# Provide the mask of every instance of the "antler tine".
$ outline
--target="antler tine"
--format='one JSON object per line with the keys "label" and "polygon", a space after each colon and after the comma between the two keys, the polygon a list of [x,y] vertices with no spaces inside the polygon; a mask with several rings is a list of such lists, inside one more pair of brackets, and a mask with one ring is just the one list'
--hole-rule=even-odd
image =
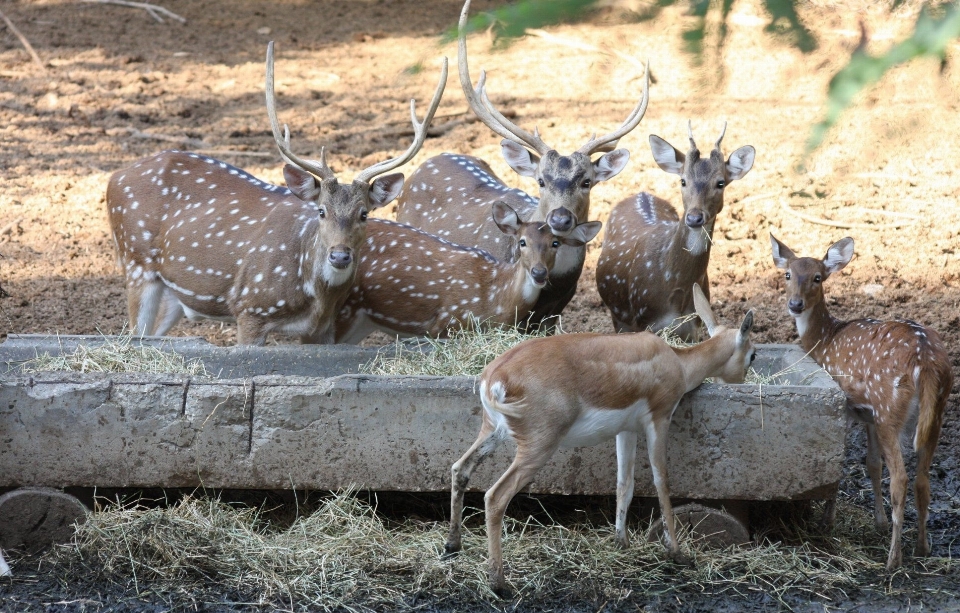
{"label": "antler tine", "polygon": [[284,125],[285,134],[281,133],[276,111],[274,85],[274,44],[271,40],[268,44],[266,64],[266,106],[274,138],[283,159],[288,163],[298,167],[319,177],[323,180],[335,180],[335,175],[327,165],[322,151],[321,159],[319,164],[299,157],[290,150],[289,129]]}
{"label": "antler tine", "polygon": [[448,59],[444,57],[439,81],[430,105],[425,115],[423,122],[417,122],[415,98],[410,100],[411,118],[415,135],[413,141],[405,152],[398,157],[380,162],[361,171],[353,181],[367,183],[377,176],[390,171],[408,162],[421,148],[427,136],[429,126],[438,108],[446,84],[448,72]]}
{"label": "antler tine", "polygon": [[727,126],[727,122],[725,121],[720,135],[716,142],[715,147],[715,148],[718,152],[720,149],[721,143],[724,137],[726,128]]}
{"label": "antler tine", "polygon": [[690,143],[691,150],[697,149],[697,146],[695,142],[692,131],[692,121],[688,119],[688,135]]}
{"label": "antler tine", "polygon": [[607,152],[613,150],[621,138],[636,128],[645,114],[649,100],[650,70],[648,60],[645,66],[645,76],[644,87],[641,99],[621,126],[617,130],[599,138],[593,137],[577,151],[589,156],[596,152]]}
{"label": "antler tine", "polygon": [[462,89],[469,106],[476,116],[489,128],[502,137],[529,147],[543,156],[550,148],[540,139],[539,135],[533,135],[517,126],[508,120],[488,102],[484,103],[486,74],[482,69],[476,89],[473,85],[469,72],[466,43],[466,25],[469,12],[470,0],[466,0],[462,9],[458,27],[458,59],[459,75]]}

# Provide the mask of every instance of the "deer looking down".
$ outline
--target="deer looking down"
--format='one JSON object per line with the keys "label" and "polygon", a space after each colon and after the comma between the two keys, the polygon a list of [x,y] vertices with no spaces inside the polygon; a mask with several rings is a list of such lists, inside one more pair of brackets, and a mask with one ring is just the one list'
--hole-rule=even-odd
{"label": "deer looking down", "polygon": [[[502,153],[508,165],[519,174],[536,180],[539,186],[539,200],[505,185],[484,161],[471,156],[444,154],[427,159],[411,176],[398,201],[397,220],[454,242],[486,250],[499,261],[513,256],[515,239],[502,236],[491,218],[491,209],[495,201],[504,201],[514,209],[522,220],[547,222],[556,236],[566,236],[574,229],[576,220],[589,219],[590,191],[597,183],[611,179],[623,170],[630,158],[627,149],[614,149],[618,141],[636,127],[644,115],[649,97],[649,69],[646,74],[642,98],[621,126],[609,134],[592,138],[571,155],[562,155],[545,143],[536,129],[531,133],[513,123],[494,107],[486,92],[486,75],[483,71],[475,89],[472,83],[467,60],[466,25],[470,4],[467,0],[460,15],[458,64],[461,85],[470,108],[483,123],[504,139],[501,143]],[[530,321],[534,324],[551,323],[573,297],[585,258],[586,247],[563,246],[560,251]],[[590,157],[599,152],[605,153],[595,160]]]}
{"label": "deer looking down", "polygon": [[301,159],[289,149],[289,139],[282,136],[275,109],[273,78],[273,42],[268,45],[266,71],[266,103],[274,137],[286,164],[283,171],[288,188],[271,185],[225,163],[194,153],[166,151],[111,175],[107,191],[107,209],[120,264],[126,275],[130,326],[138,335],[163,335],[185,314],[190,318],[210,318],[238,322],[238,343],[262,345],[271,330],[299,335],[303,342],[334,342],[333,324],[355,278],[357,252],[363,244],[368,212],[392,201],[402,189],[403,174],[385,174],[410,160],[422,145],[446,83],[447,62],[444,58],[440,81],[423,122],[418,122],[413,99],[410,107],[415,136],[405,153],[362,170],[350,184],[341,185],[326,162],[323,148],[319,161]]}
{"label": "deer looking down", "polygon": [[480,381],[480,397],[483,408],[481,430],[475,442],[452,467],[451,526],[445,549],[449,555],[462,549],[461,527],[464,492],[474,469],[506,439],[514,439],[518,452],[509,468],[486,493],[484,497],[489,554],[488,578],[492,589],[501,597],[507,591],[502,556],[502,521],[507,506],[516,493],[529,483],[559,447],[591,446],[615,437],[617,453],[617,489],[616,534],[621,547],[629,544],[625,520],[633,494],[637,433],[644,433],[666,532],[668,550],[676,556],[679,552],[668,485],[667,464],[667,435],[672,416],[683,395],[699,386],[706,377],[718,377],[729,383],[741,383],[756,353],[749,337],[754,313],[748,312],[737,330],[718,325],[703,293],[695,286],[696,309],[712,338],[693,347],[673,348],[653,333],[621,334],[567,334],[528,340],[503,353],[485,368]]}
{"label": "deer looking down", "polygon": [[[844,268],[854,255],[853,238],[843,238],[829,248],[823,259],[799,257],[771,234],[773,259],[777,267],[785,270],[788,313],[794,318],[802,347],[835,379],[846,395],[848,413],[855,419],[864,423],[867,431],[867,467],[874,493],[874,514],[877,527],[884,530],[890,528],[883,505],[882,466],[885,461],[890,475],[890,499],[893,527],[886,567],[889,572],[902,564],[901,537],[908,480],[901,447],[911,434],[918,461],[914,486],[918,520],[918,531],[915,552],[919,557],[929,555],[930,547],[926,528],[930,498],[929,470],[938,442],[947,401],[953,381],[950,359],[937,332],[911,320],[881,321],[869,318],[841,321],[831,316],[826,306],[823,285],[830,275]],[[835,500],[825,510],[825,519],[832,524],[835,508]]]}
{"label": "deer looking down", "polygon": [[[660,330],[694,312],[693,296],[690,289],[694,283],[699,284],[709,298],[708,264],[716,217],[723,208],[725,188],[730,182],[743,178],[753,166],[755,151],[751,145],[739,148],[725,161],[720,148],[726,126],[707,158],[702,158],[688,123],[690,150],[686,155],[658,136],[650,135],[649,140],[654,159],[662,170],[680,176],[681,194],[684,213],[682,221],[669,202],[645,192],[621,201],[611,212],[596,273],[597,285],[601,299],[611,312],[616,331]],[[686,340],[693,340],[696,333],[696,322],[689,320],[678,328],[677,333]]]}
{"label": "deer looking down", "polygon": [[375,329],[401,335],[445,336],[452,325],[469,326],[475,318],[483,325],[514,325],[529,314],[547,281],[548,272],[562,248],[581,246],[596,236],[601,226],[600,222],[577,223],[567,237],[556,237],[544,222],[523,222],[512,208],[503,202],[496,202],[492,210],[494,220],[502,235],[515,238],[516,251],[510,261],[499,261],[481,249],[461,246],[404,224],[377,219],[370,219],[365,247],[360,250],[357,279],[337,320],[337,342],[357,343]]}

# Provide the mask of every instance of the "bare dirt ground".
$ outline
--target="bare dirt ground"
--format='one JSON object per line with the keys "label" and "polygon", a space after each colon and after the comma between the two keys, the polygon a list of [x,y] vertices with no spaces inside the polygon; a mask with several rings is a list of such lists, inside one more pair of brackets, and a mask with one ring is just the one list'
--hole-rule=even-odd
{"label": "bare dirt ground", "polygon": [[[728,189],[726,207],[717,224],[710,267],[714,304],[723,319],[739,319],[748,307],[755,309],[759,342],[795,342],[796,332],[783,304],[781,275],[770,260],[769,230],[801,254],[821,256],[831,243],[848,234],[856,239],[857,258],[826,286],[836,316],[910,317],[938,329],[949,347],[956,371],[960,361],[960,257],[958,250],[960,181],[953,144],[959,128],[960,73],[956,43],[944,71],[934,60],[895,69],[861,97],[801,172],[796,170],[811,125],[821,118],[828,80],[858,43],[858,17],[872,33],[868,51],[880,52],[910,29],[915,15],[910,5],[893,14],[872,2],[852,0],[827,6],[819,1],[802,4],[801,13],[817,38],[818,48],[805,55],[764,30],[769,20],[757,1],[735,3],[722,49],[711,35],[701,61],[681,51],[681,32],[692,23],[681,6],[666,8],[651,20],[639,20],[629,4],[609,6],[577,24],[549,28],[549,36],[530,36],[498,51],[484,35],[470,38],[472,68],[488,68],[491,97],[528,129],[538,124],[547,142],[567,154],[596,132],[608,132],[623,120],[642,91],[642,62],[649,58],[654,78],[649,109],[639,128],[620,142],[633,152],[627,171],[593,190],[593,217],[605,221],[613,204],[643,189],[677,201],[676,179],[655,167],[646,136],[655,133],[685,150],[688,119],[701,146],[714,141],[727,120],[725,151],[750,143],[758,149],[754,170]],[[40,0],[4,4],[3,11],[18,25],[48,66],[41,72],[8,30],[0,30],[0,282],[11,297],[0,301],[0,334],[120,332],[126,321],[124,289],[106,222],[104,193],[109,173],[165,148],[186,148],[211,154],[273,182],[283,181],[263,105],[263,63],[267,40],[277,40],[277,85],[281,120],[291,124],[295,151],[312,158],[326,145],[333,170],[348,178],[365,166],[402,151],[410,140],[406,101],[415,96],[423,109],[436,81],[440,55],[456,58],[455,44],[439,45],[439,33],[456,21],[459,0],[193,2],[172,0],[164,5],[188,19],[159,24],[142,11],[106,5]],[[449,150],[484,157],[508,184],[532,191],[535,184],[510,172],[499,153],[499,138],[471,118],[454,76],[434,122],[439,128],[405,173],[430,156]],[[960,523],[960,398],[955,386],[933,472],[934,556],[958,556],[957,534]],[[595,287],[594,270],[600,246],[594,241],[576,299],[563,318],[565,331],[612,331]],[[233,325],[181,322],[172,333],[203,336],[220,345],[236,341]],[[859,457],[853,457],[845,491],[869,505]],[[796,213],[837,222],[840,228],[802,220]],[[474,11],[492,8],[499,2],[477,0]]]}

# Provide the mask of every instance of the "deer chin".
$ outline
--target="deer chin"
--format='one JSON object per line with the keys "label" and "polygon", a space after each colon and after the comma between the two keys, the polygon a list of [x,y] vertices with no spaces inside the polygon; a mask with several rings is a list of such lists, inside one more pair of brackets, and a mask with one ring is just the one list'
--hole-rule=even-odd
{"label": "deer chin", "polygon": [[714,221],[716,220],[711,220],[710,222],[698,228],[694,228],[686,227],[686,236],[684,249],[693,256],[700,256],[707,252],[711,243]]}
{"label": "deer chin", "polygon": [[354,260],[345,268],[338,268],[332,265],[329,261],[325,261],[321,271],[321,277],[328,286],[334,287],[353,282],[356,268],[356,261]]}
{"label": "deer chin", "polygon": [[798,335],[802,338],[805,334],[809,326],[810,317],[813,309],[805,309],[800,313],[795,313],[788,309],[788,311],[795,319]]}

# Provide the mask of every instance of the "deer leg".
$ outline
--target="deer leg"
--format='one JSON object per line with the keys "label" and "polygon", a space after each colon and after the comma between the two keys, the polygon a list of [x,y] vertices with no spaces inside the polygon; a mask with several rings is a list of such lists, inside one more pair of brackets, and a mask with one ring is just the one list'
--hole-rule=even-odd
{"label": "deer leg", "polygon": [[504,572],[502,554],[502,531],[504,514],[509,503],[519,490],[526,486],[553,454],[558,446],[559,441],[551,444],[540,444],[534,449],[524,449],[518,440],[518,450],[514,461],[503,475],[485,494],[485,507],[488,542],[488,581],[491,588],[498,597],[505,598],[508,593]]}
{"label": "deer leg", "polygon": [[616,438],[617,464],[617,486],[616,533],[618,544],[624,548],[629,547],[629,537],[626,526],[628,510],[633,498],[635,485],[635,470],[637,439],[637,433],[633,431],[619,432]]}
{"label": "deer leg", "polygon": [[500,433],[494,428],[485,412],[483,422],[477,439],[462,457],[452,465],[451,474],[451,517],[448,538],[444,548],[447,555],[454,554],[462,549],[462,516],[464,493],[474,469],[495,450],[501,440]]}
{"label": "deer leg", "polygon": [[661,510],[662,519],[666,528],[667,540],[666,546],[672,556],[679,557],[679,548],[676,533],[674,517],[669,492],[666,448],[667,436],[670,420],[665,419],[659,422],[651,420],[646,426],[646,432],[648,451],[654,482],[657,492]]}
{"label": "deer leg", "polygon": [[908,482],[906,471],[897,433],[887,430],[879,433],[879,437],[884,457],[890,476],[890,497],[892,520],[892,531],[890,548],[886,565],[887,571],[891,571],[899,567],[902,562],[901,538],[904,515],[906,493]]}
{"label": "deer leg", "polygon": [[867,444],[867,456],[866,461],[867,469],[872,485],[874,496],[874,515],[876,527],[880,530],[886,531],[889,527],[887,518],[883,503],[882,478],[882,469],[883,465],[881,453],[882,448],[878,437],[876,425],[867,423],[866,428],[868,437]]}
{"label": "deer leg", "polygon": [[170,290],[165,288],[161,301],[159,312],[159,319],[156,323],[152,334],[156,336],[163,336],[181,319],[184,314],[182,306],[177,298]]}
{"label": "deer leg", "polygon": [[914,484],[915,500],[918,516],[918,532],[914,555],[924,557],[930,555],[931,545],[927,533],[928,510],[931,496],[930,492],[929,471],[938,436],[931,441],[925,441],[917,448],[917,464],[916,475]]}
{"label": "deer leg", "polygon": [[258,317],[251,316],[245,313],[242,313],[237,316],[238,332],[238,345],[249,345],[264,346],[267,335],[267,331],[263,321]]}
{"label": "deer leg", "polygon": [[[146,336],[152,333],[157,316],[166,288],[162,281],[156,280],[154,281],[146,281],[138,287],[138,295],[136,301],[136,327],[131,331],[138,336]],[[131,320],[133,317],[132,304],[133,300],[128,299],[128,306],[131,310]]]}

